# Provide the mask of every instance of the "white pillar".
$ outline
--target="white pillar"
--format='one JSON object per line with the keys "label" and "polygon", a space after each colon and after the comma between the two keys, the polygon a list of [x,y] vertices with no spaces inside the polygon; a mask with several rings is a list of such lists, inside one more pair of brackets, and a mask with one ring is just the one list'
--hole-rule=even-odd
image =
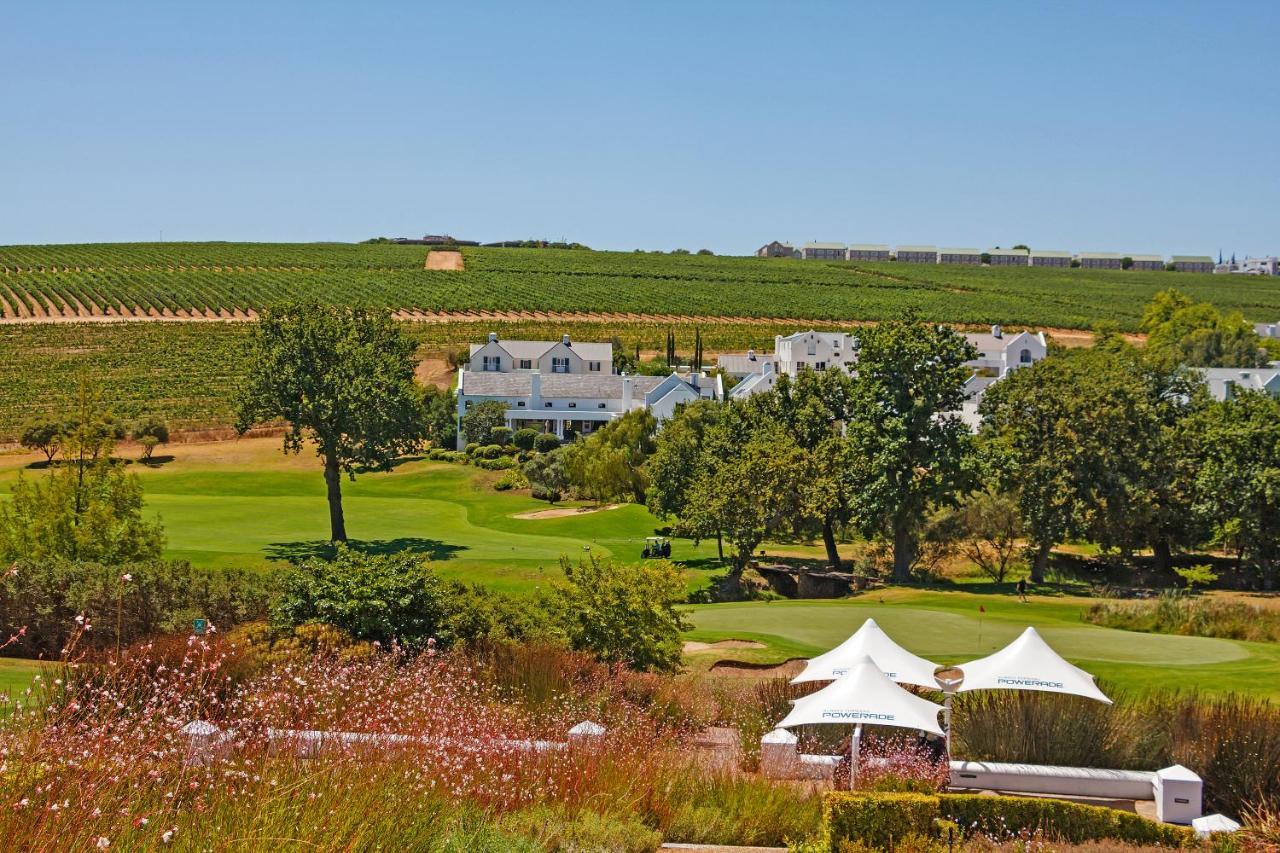
{"label": "white pillar", "polygon": [[564,420],[559,418],[555,419],[555,425],[556,435],[563,440],[564,436]]}
{"label": "white pillar", "polygon": [[853,735],[851,739],[851,760],[849,784],[850,791],[855,788],[858,765],[860,753],[860,745],[863,729],[863,723],[858,723],[855,727]]}

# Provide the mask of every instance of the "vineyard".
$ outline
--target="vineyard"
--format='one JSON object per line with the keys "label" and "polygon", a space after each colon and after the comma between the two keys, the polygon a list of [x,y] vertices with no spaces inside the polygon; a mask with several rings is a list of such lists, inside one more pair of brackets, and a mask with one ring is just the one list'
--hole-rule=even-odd
{"label": "vineyard", "polygon": [[195,319],[242,319],[265,305],[296,295],[334,303],[362,302],[391,307],[407,319],[435,318],[457,312],[487,312],[532,317],[539,312],[633,315],[634,320],[657,316],[879,321],[915,307],[926,318],[959,323],[1089,328],[1103,319],[1133,330],[1144,305],[1157,290],[1172,286],[1258,321],[1280,318],[1280,282],[1266,279],[1173,273],[1068,269],[998,269],[886,263],[876,264],[538,249],[464,249],[465,270],[425,270],[426,248],[417,245],[158,243],[0,247],[0,315],[11,321],[101,317]]}
{"label": "vineyard", "polygon": [[[177,429],[227,428],[233,423],[234,390],[243,377],[250,327],[244,323],[132,322],[113,323],[2,324],[0,332],[0,444],[15,441],[24,423],[36,417],[60,417],[70,413],[81,378],[96,382],[108,406],[126,422],[146,414],[159,415]],[[460,350],[492,330],[507,338],[536,338],[548,335],[546,323],[467,323],[406,324],[419,345],[420,357],[443,358],[446,352]],[[668,328],[675,332],[680,352],[691,353],[695,332],[692,325],[631,322],[557,323],[553,334],[569,333],[576,340],[620,340],[628,352],[638,345],[647,353],[663,347]],[[772,348],[773,335],[793,332],[791,325],[734,323],[699,328],[707,352]]]}

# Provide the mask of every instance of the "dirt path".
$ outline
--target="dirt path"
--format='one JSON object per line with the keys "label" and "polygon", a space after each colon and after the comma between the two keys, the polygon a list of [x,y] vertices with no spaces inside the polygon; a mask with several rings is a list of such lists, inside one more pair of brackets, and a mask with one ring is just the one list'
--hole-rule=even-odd
{"label": "dirt path", "polygon": [[533,520],[568,517],[605,511],[615,510],[621,507],[621,504],[613,504],[600,507],[564,507],[533,511],[512,515],[513,518],[525,520]]}
{"label": "dirt path", "polygon": [[428,251],[424,264],[424,270],[439,270],[460,271],[464,269],[464,261],[462,253],[458,251],[438,250]]}

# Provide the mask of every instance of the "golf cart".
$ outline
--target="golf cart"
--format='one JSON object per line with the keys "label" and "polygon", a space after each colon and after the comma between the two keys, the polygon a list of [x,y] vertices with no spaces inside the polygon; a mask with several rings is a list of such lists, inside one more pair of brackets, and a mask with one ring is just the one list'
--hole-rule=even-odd
{"label": "golf cart", "polygon": [[660,536],[648,536],[645,541],[646,543],[641,555],[642,559],[652,559],[669,558],[671,554],[671,544],[668,538]]}

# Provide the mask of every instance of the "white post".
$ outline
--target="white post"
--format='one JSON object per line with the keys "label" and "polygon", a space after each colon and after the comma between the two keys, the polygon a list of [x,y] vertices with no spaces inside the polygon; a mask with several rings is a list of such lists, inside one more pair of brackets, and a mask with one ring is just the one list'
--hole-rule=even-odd
{"label": "white post", "polygon": [[851,742],[851,760],[849,786],[850,790],[854,790],[860,751],[860,744],[863,727],[862,723],[856,724]]}
{"label": "white post", "polygon": [[952,700],[954,695],[952,691],[946,691],[944,694],[944,717],[945,739],[946,752],[948,763],[952,758]]}

